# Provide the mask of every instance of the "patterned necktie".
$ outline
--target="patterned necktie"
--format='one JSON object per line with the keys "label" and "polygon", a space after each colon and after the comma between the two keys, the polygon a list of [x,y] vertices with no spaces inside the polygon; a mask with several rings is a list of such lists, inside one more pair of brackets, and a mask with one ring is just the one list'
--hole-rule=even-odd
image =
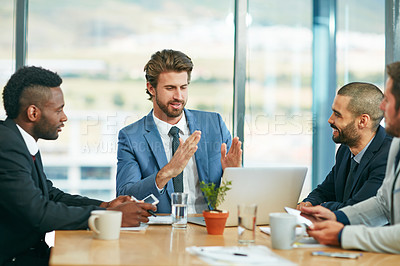
{"label": "patterned necktie", "polygon": [[355,172],[356,172],[358,164],[354,159],[354,156],[351,160],[350,167],[347,178],[343,196],[343,201],[348,200],[350,197],[354,181]]}
{"label": "patterned necktie", "polygon": [[[179,140],[179,128],[175,126],[174,126],[170,129],[169,133],[170,137],[171,135],[173,139],[172,144],[172,156],[173,156],[178,148],[180,143]],[[183,172],[182,172],[173,178],[174,191],[177,192],[183,192]]]}

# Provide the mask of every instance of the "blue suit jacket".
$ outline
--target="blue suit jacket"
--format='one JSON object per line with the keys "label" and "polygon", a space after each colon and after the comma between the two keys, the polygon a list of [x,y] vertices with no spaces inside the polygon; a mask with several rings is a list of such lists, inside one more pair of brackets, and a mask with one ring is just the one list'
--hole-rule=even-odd
{"label": "blue suit jacket", "polygon": [[388,153],[392,139],[385,131],[383,127],[379,126],[375,137],[364,154],[354,176],[351,193],[348,199],[344,198],[344,191],[350,162],[349,160],[351,153],[349,147],[345,145],[341,145],[338,150],[336,156],[336,163],[324,181],[313,190],[304,201],[308,201],[315,205],[319,204],[333,211],[349,205],[352,205],[376,195],[377,191],[380,187],[385,176]]}
{"label": "blue suit jacket", "polygon": [[[158,198],[160,202],[157,206],[157,212],[164,213],[171,213],[170,195],[174,191],[172,178],[167,184],[165,192],[160,194],[155,184],[155,178],[159,170],[168,163],[161,137],[154,122],[152,111],[140,120],[124,128],[119,132],[117,173],[116,182],[117,195],[134,195],[137,199],[142,199],[152,193]],[[201,130],[201,138],[198,144],[198,149],[194,155],[197,167],[199,181],[211,182],[216,183],[219,187],[222,172],[220,148],[222,143],[226,143],[229,150],[231,143],[231,136],[227,128],[220,115],[215,113],[191,110],[184,109],[190,132]]]}

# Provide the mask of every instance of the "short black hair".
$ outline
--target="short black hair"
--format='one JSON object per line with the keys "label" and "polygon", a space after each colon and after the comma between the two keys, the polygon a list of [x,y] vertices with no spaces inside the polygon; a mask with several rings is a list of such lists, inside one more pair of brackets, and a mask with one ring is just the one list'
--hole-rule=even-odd
{"label": "short black hair", "polygon": [[362,82],[352,82],[340,88],[337,94],[350,97],[350,101],[347,108],[355,117],[363,114],[367,114],[371,117],[372,127],[374,130],[378,127],[380,122],[383,118],[383,112],[379,107],[381,102],[383,98],[383,94],[381,90],[376,86],[370,83]]}
{"label": "short black hair", "polygon": [[[23,93],[28,89],[33,90],[31,94],[36,95],[45,93],[44,90],[48,91],[49,88],[58,87],[61,85],[62,81],[61,77],[58,74],[46,69],[40,67],[30,66],[25,66],[16,71],[11,77],[4,88],[3,93],[3,102],[6,113],[9,118],[13,119],[17,118],[22,108],[21,99],[23,97]],[[32,96],[29,100],[33,102],[36,100]]]}

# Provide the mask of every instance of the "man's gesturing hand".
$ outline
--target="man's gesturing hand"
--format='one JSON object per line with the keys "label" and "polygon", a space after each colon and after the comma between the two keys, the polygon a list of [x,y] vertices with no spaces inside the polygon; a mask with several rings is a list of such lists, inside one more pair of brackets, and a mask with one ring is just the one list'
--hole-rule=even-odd
{"label": "man's gesturing hand", "polygon": [[184,142],[180,137],[180,144],[174,155],[171,159],[169,163],[162,168],[158,173],[156,177],[156,183],[159,188],[163,188],[168,182],[172,178],[176,176],[181,173],[186,166],[188,162],[197,150],[197,145],[200,140],[201,136],[201,131],[196,131]]}
{"label": "man's gesturing hand", "polygon": [[232,143],[228,153],[227,152],[227,147],[225,143],[224,142],[221,146],[221,163],[223,171],[226,167],[241,167],[242,161],[242,153],[241,144],[242,144],[238,137],[235,137],[232,141]]}

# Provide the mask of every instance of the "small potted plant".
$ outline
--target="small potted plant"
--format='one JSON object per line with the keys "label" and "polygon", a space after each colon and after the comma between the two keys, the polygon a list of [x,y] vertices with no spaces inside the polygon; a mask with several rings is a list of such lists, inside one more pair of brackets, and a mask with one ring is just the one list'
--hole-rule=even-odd
{"label": "small potted plant", "polygon": [[224,200],[227,192],[231,189],[232,182],[230,181],[222,180],[220,186],[216,187],[215,183],[205,183],[203,180],[200,184],[200,188],[203,193],[211,210],[203,210],[203,216],[205,220],[208,234],[217,235],[222,235],[225,227],[226,221],[229,215],[228,211],[219,210],[218,207]]}

